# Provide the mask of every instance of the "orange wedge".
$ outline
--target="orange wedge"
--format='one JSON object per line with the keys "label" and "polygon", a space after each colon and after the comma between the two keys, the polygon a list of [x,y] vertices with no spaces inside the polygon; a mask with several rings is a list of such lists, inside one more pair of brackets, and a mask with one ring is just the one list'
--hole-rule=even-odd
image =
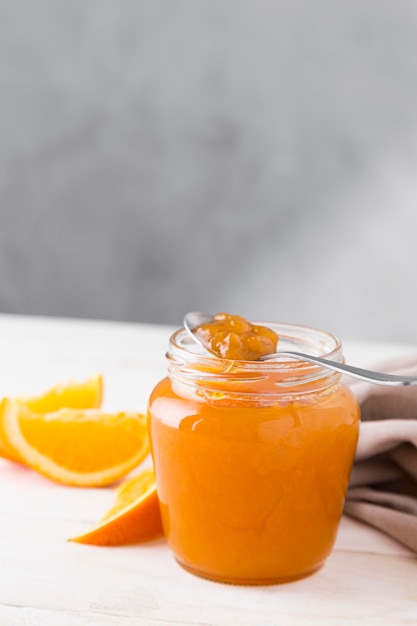
{"label": "orange wedge", "polygon": [[71,409],[65,408],[49,413],[35,413],[19,402],[4,399],[2,406],[2,427],[5,440],[10,448],[22,459],[25,464],[51,479],[67,485],[84,486],[101,486],[110,484],[120,479],[142,462],[149,452],[149,445],[145,415],[137,413],[105,413],[97,409]]}
{"label": "orange wedge", "polygon": [[17,398],[18,401],[22,403],[33,412],[40,413],[46,413],[53,412],[62,408],[99,408],[101,404],[103,392],[103,383],[102,376],[99,374],[83,382],[70,381],[69,383],[56,385],[41,395],[35,397]]}
{"label": "orange wedge", "polygon": [[100,522],[87,532],[69,540],[78,543],[105,546],[121,545],[144,542],[164,536],[153,469],[146,469],[137,475],[123,482],[116,492],[116,498],[113,506],[104,516]]}
{"label": "orange wedge", "polygon": [[[70,381],[68,384],[60,384],[51,388],[41,395],[32,397],[24,397],[16,398],[17,401],[27,407],[30,411],[38,413],[46,413],[55,411],[64,408],[99,408],[101,404],[103,392],[103,381],[100,374],[81,382]],[[4,434],[3,427],[3,413],[4,399],[0,404],[0,456],[13,461],[22,463],[24,462],[19,453],[11,447]]]}
{"label": "orange wedge", "polygon": [[18,453],[11,447],[3,433],[2,424],[3,410],[5,399],[0,401],[0,456],[6,459],[11,461],[23,463],[23,461]]}

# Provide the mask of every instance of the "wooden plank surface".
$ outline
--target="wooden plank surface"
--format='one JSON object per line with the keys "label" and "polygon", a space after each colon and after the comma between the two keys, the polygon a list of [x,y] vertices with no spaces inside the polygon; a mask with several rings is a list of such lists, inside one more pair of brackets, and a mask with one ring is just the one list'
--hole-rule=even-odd
{"label": "wooden plank surface", "polygon": [[[254,626],[377,624],[393,626],[417,623],[417,560],[397,543],[353,520],[343,520],[335,550],[323,569],[311,578],[288,585],[265,587],[241,587],[218,584],[194,577],[181,569],[175,562],[163,540],[143,545],[113,548],[100,548],[69,543],[68,538],[86,529],[101,517],[114,497],[110,489],[80,489],[60,486],[18,465],[0,461],[0,625],[4,626],[177,625],[223,626],[228,624]],[[163,327],[23,318],[0,316],[3,360],[0,371],[0,395],[37,393],[50,385],[71,378],[81,379],[101,370],[106,384],[104,405],[108,408],[145,410],[147,398],[153,386],[165,372],[164,354],[171,329]],[[347,351],[361,365],[380,356],[381,346],[351,343]],[[382,347],[383,355],[401,353],[403,346]]]}

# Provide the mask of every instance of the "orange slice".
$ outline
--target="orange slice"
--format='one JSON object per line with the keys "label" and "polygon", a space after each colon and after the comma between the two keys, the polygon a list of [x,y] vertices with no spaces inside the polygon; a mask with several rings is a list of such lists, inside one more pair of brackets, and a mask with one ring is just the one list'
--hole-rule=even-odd
{"label": "orange slice", "polygon": [[100,408],[103,394],[103,383],[102,376],[99,374],[83,382],[70,381],[69,383],[56,385],[41,395],[35,397],[17,398],[18,401],[22,403],[33,412],[42,413],[46,413],[53,412],[62,408]]}
{"label": "orange slice", "polygon": [[4,434],[2,426],[3,410],[5,399],[0,401],[0,456],[8,460],[16,462],[23,463],[23,460],[20,456],[17,451],[12,448],[8,442]]}
{"label": "orange slice", "polygon": [[116,498],[113,506],[104,516],[100,522],[87,532],[69,540],[78,543],[105,546],[121,545],[144,542],[164,536],[153,469],[146,469],[137,475],[123,482],[116,492]]}
{"label": "orange slice", "polygon": [[25,405],[4,398],[2,410],[2,426],[5,439],[9,447],[15,451],[25,464],[51,479],[68,485],[85,486],[101,486],[110,484],[121,478],[142,462],[149,452],[149,445],[145,415],[137,413],[104,413],[97,409],[61,409],[55,412],[41,414],[31,412]]}
{"label": "orange slice", "polygon": [[[33,412],[42,413],[52,412],[62,408],[99,408],[101,404],[103,392],[103,383],[102,376],[99,374],[83,382],[77,382],[71,381],[66,384],[60,384],[51,388],[41,395],[33,397],[26,397],[16,398],[17,401],[25,406]],[[22,463],[24,462],[19,453],[10,446],[4,434],[3,427],[3,409],[4,401],[0,402],[0,456],[13,461]]]}

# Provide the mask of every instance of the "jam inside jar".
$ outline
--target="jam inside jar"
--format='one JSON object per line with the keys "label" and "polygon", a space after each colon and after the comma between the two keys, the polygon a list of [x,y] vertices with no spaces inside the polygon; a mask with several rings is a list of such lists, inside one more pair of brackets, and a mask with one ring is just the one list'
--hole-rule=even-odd
{"label": "jam inside jar", "polygon": [[[181,328],[171,337],[168,353],[168,376],[156,386],[150,397],[148,413],[151,446],[165,535],[169,546],[179,564],[192,573],[218,581],[239,584],[268,584],[288,582],[308,576],[321,567],[332,549],[342,513],[358,437],[360,416],[356,398],[342,382],[340,374],[303,362],[291,360],[287,357],[271,361],[236,361],[207,356]],[[334,335],[309,327],[285,324],[270,324],[279,337],[280,348],[304,351],[338,361],[343,360],[341,343]]]}

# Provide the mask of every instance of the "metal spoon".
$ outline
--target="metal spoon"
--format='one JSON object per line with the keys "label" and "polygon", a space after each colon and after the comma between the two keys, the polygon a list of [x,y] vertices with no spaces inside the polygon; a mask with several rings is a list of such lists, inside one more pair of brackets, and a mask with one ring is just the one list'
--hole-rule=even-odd
{"label": "metal spoon", "polygon": [[[345,374],[352,377],[376,384],[395,386],[408,386],[417,384],[417,377],[388,374],[369,370],[333,361],[320,357],[311,355],[296,351],[291,351],[283,350],[278,352],[263,356],[259,360],[263,361],[276,359],[282,356],[287,356],[321,366],[328,369]],[[199,312],[189,312],[184,317],[183,324],[185,329],[192,338],[197,343],[209,352],[193,331],[198,326],[202,324],[211,322],[214,318],[211,315]]]}

